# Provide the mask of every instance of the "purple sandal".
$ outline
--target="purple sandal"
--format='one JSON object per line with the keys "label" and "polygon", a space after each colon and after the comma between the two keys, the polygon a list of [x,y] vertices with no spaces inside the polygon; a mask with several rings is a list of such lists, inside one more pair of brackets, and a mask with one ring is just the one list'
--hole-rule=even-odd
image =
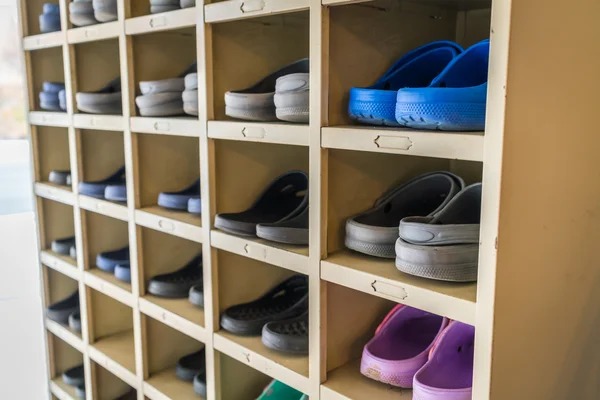
{"label": "purple sandal", "polygon": [[429,360],[415,375],[413,385],[413,400],[472,400],[472,388],[475,327],[455,321],[450,323],[447,329],[443,332],[430,355]]}
{"label": "purple sandal", "polygon": [[398,305],[391,310],[377,329],[375,335],[364,347],[361,364],[361,373],[367,377],[391,385],[406,388],[411,388],[413,384],[413,378],[415,374],[427,362],[428,354],[436,339],[448,324],[448,320],[446,318],[407,306]]}

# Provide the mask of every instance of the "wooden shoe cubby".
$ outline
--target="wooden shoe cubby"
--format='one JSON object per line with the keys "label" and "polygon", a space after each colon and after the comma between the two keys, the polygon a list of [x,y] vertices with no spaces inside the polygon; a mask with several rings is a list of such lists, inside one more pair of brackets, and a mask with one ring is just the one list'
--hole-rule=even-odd
{"label": "wooden shoe cubby", "polygon": [[[570,375],[594,364],[578,357],[564,358],[559,355],[593,348],[599,322],[581,312],[562,314],[561,329],[555,329],[557,308],[584,309],[600,302],[598,259],[588,250],[597,245],[597,150],[600,140],[588,118],[598,109],[597,52],[580,50],[598,47],[597,3],[567,8],[555,1],[451,0],[331,0],[197,1],[196,7],[151,15],[148,0],[117,0],[119,20],[75,29],[68,21],[68,1],[60,0],[62,31],[40,35],[37,22],[42,1],[21,1],[23,59],[28,88],[27,117],[32,146],[40,256],[46,306],[76,286],[81,291],[82,335],[46,320],[51,393],[62,400],[76,398],[57,382],[60,372],[77,361],[85,363],[87,400],[109,399],[135,388],[138,400],[196,399],[190,385],[177,379],[172,370],[178,358],[205,345],[208,400],[254,400],[270,380],[276,378],[317,400],[411,399],[411,391],[395,389],[363,377],[359,370],[361,350],[387,312],[399,302],[476,326],[473,400],[513,398],[517,392],[530,399],[595,398],[600,395],[592,377],[576,376],[563,392],[532,373],[543,368],[546,377]],[[454,172],[470,183],[483,181],[483,197],[478,282],[456,284],[422,279],[398,272],[392,260],[367,257],[344,248],[345,219],[368,208],[391,186],[434,169]],[[489,36],[491,45],[486,127],[485,132],[445,132],[359,125],[347,116],[349,88],[370,86],[405,52],[433,40],[454,40],[465,48]],[[272,285],[297,272],[309,276],[309,355],[295,358],[265,349],[259,337],[237,337],[220,329],[219,314],[230,305],[254,299]],[[245,210],[272,179],[294,168],[309,173],[310,237],[309,246],[290,246],[228,234],[213,227],[216,213]],[[247,122],[225,116],[224,92],[245,88],[283,65],[310,56],[310,124]],[[139,82],[176,77],[196,59],[198,66],[199,116],[141,117],[135,105]],[[150,277],[179,269],[202,249],[205,308],[195,308],[186,299],[170,300],[149,295],[146,289]],[[116,76],[121,76],[123,115],[96,115],[77,112],[74,94],[99,89]],[[80,195],[77,183],[104,177],[125,164],[128,200],[125,205]],[[157,207],[158,193],[183,189],[201,177],[202,216]],[[132,281],[128,286],[94,268],[97,253],[130,244]],[[42,81],[66,81],[67,113],[41,112],[37,100]],[[50,241],[71,235],[77,236],[77,260],[51,253]],[[55,187],[47,183],[49,170],[71,168],[73,187]],[[549,85],[548,75],[569,85]],[[557,350],[550,355],[545,350],[550,343]]]}

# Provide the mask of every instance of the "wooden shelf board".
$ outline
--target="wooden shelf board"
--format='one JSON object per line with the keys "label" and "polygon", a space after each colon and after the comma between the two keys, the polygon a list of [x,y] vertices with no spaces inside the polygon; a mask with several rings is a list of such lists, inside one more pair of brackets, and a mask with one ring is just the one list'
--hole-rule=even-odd
{"label": "wooden shelf board", "polygon": [[412,400],[412,390],[395,387],[378,382],[367,378],[360,373],[360,359],[356,359],[328,373],[326,382],[321,385],[320,396],[321,400],[369,400],[373,399],[382,400]]}
{"label": "wooden shelf board", "polygon": [[141,312],[179,331],[204,343],[208,340],[208,334],[204,327],[205,318],[203,309],[195,306],[189,302],[187,298],[181,299],[170,299],[162,298],[150,295],[144,297],[139,299],[139,308]]}
{"label": "wooden shelf board", "polygon": [[183,211],[175,211],[166,209],[159,206],[149,206],[135,211],[135,220],[136,224],[190,240],[195,242],[202,243],[202,239],[201,216]]}
{"label": "wooden shelf board", "polygon": [[100,339],[94,343],[89,348],[89,355],[94,361],[102,366],[134,388],[138,389],[138,381],[135,372],[135,363],[134,336],[133,329],[108,336]]}
{"label": "wooden shelf board", "polygon": [[184,9],[143,16],[127,19],[125,21],[125,35],[133,35],[149,33],[161,31],[178,29],[196,25],[197,18],[196,11],[196,7]]}
{"label": "wooden shelf board", "polygon": [[81,129],[107,130],[116,131],[121,131],[125,130],[125,118],[120,115],[107,115],[91,114],[77,113],[73,115],[73,127]]}
{"label": "wooden shelf board", "polygon": [[337,127],[322,127],[322,137],[321,141],[322,147],[329,148],[387,153],[428,157],[477,161],[483,161],[483,147],[484,139],[483,132],[457,132],[421,131],[412,129],[353,126],[341,126]]}
{"label": "wooden shelf board", "polygon": [[[491,8],[491,0],[428,0],[426,4],[433,7],[437,7],[454,10],[473,10]],[[326,6],[348,5],[350,4],[363,3],[373,1],[371,0],[322,0],[322,4]]]}
{"label": "wooden shelf board", "polygon": [[40,253],[40,262],[44,265],[70,277],[75,280],[79,280],[81,276],[81,271],[79,270],[75,260],[74,260],[69,256],[61,255],[51,251],[52,250],[42,250]]}
{"label": "wooden shelf board", "polygon": [[70,124],[70,119],[69,115],[65,112],[34,111],[30,111],[28,115],[28,120],[31,125],[45,126],[64,127],[68,127]]}
{"label": "wooden shelf board", "polygon": [[112,273],[101,270],[97,268],[93,268],[85,272],[84,277],[84,281],[86,285],[130,307],[134,308],[136,303],[134,297],[131,292],[131,284],[122,281],[116,278]]}
{"label": "wooden shelf board", "polygon": [[121,29],[119,21],[112,21],[114,22],[101,23],[88,26],[80,27],[67,30],[67,42],[70,44],[74,44],[114,38],[118,38]]}
{"label": "wooden shelf board", "polygon": [[45,33],[34,35],[28,36],[23,38],[23,50],[28,51],[40,49],[43,49],[61,46],[63,43],[63,34],[61,30],[56,32]]}
{"label": "wooden shelf board", "polygon": [[82,209],[97,213],[124,221],[128,221],[128,210],[125,203],[116,202],[98,199],[89,196],[79,195],[79,204]]}
{"label": "wooden shelf board", "polygon": [[321,278],[327,281],[417,308],[473,325],[475,321],[476,293],[477,283],[457,283],[437,281],[408,275],[397,270],[393,260],[383,259],[368,256],[348,250],[341,250],[331,255],[325,260],[321,261]]}
{"label": "wooden shelf board", "polygon": [[53,395],[60,400],[75,400],[79,399],[76,392],[76,388],[72,386],[68,385],[63,382],[62,377],[59,376],[51,380],[50,385],[50,389]]}
{"label": "wooden shelf board", "polygon": [[59,324],[59,323],[46,318],[45,323],[46,329],[59,338],[70,345],[74,348],[83,353],[85,350],[83,341],[80,333],[73,331],[70,327]]}
{"label": "wooden shelf board", "polygon": [[300,273],[304,274],[308,274],[308,256],[309,252],[308,247],[281,244],[254,237],[243,237],[230,234],[217,230],[211,230],[211,246],[223,250],[274,265]]}
{"label": "wooden shelf board", "polygon": [[[176,117],[164,118],[142,117],[130,117],[130,129],[132,132],[143,133],[181,136],[199,137],[202,127],[199,120],[196,118],[191,116],[189,117]],[[184,9],[183,11],[187,11],[190,9]]]}
{"label": "wooden shelf board", "polygon": [[353,4],[360,3],[369,2],[373,0],[322,0],[322,5],[328,6],[343,5]]}
{"label": "wooden shelf board", "polygon": [[[207,127],[208,131],[208,137],[215,139],[221,139],[241,141],[272,143],[295,145],[308,146],[309,142],[309,128],[308,124],[279,123],[264,123],[233,121],[208,121]],[[225,2],[218,2],[207,6],[223,4]]]}
{"label": "wooden shelf board", "polygon": [[153,374],[144,382],[143,391],[145,396],[152,400],[198,400],[203,398],[194,393],[193,382],[187,382],[180,379],[176,376],[175,367],[173,367],[154,374]]}
{"label": "wooden shelf board", "polygon": [[63,203],[69,205],[74,205],[75,201],[75,197],[70,187],[66,186],[58,185],[53,183],[47,182],[36,182],[34,186],[35,194],[38,196],[51,200]]}
{"label": "wooden shelf board", "polygon": [[265,1],[253,1],[241,3],[236,0],[229,0],[205,5],[205,23],[211,23],[222,22],[278,14],[295,12],[309,9],[309,0],[287,0]]}
{"label": "wooden shelf board", "polygon": [[308,374],[309,364],[308,356],[299,356],[291,355],[271,350],[264,346],[260,336],[247,337],[234,335],[228,332],[222,330],[214,334],[213,343],[215,349],[247,365],[304,393],[310,393]]}

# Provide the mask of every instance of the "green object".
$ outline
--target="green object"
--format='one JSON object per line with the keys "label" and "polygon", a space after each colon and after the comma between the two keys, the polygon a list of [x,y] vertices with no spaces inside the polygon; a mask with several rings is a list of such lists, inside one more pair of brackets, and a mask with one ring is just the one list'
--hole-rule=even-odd
{"label": "green object", "polygon": [[257,400],[271,399],[272,400],[306,400],[309,398],[299,391],[284,384],[274,379],[265,389],[262,393]]}

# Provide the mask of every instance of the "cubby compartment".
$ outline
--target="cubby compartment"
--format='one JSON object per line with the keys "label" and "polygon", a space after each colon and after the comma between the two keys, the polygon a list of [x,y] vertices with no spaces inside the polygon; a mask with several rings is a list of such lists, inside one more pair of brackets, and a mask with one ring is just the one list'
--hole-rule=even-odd
{"label": "cubby compartment", "polygon": [[[308,137],[307,124],[289,123],[281,120],[255,123],[226,116],[224,95],[228,91],[239,90],[247,88],[286,65],[309,56],[309,11],[300,11],[276,15],[271,15],[212,24],[212,56],[207,61],[212,63],[209,68],[212,72],[212,95],[207,97],[212,100],[212,104],[208,104],[209,136],[217,137],[233,130],[239,137],[254,136],[260,131],[268,131],[265,138],[270,137],[269,132],[276,136],[291,136],[290,141],[298,141]],[[220,18],[218,8],[230,9],[243,15],[244,3],[241,8],[238,2],[225,1],[206,5],[206,11],[215,10],[215,23]],[[244,65],[243,73],[240,73],[239,65]],[[227,18],[227,10],[223,15]],[[233,7],[237,5],[237,12]]]}
{"label": "cubby compartment", "polygon": [[[218,302],[217,309],[220,315],[228,308],[235,305],[250,302],[262,296],[275,286],[296,274],[292,271],[225,251],[217,250],[216,257],[218,268]],[[309,359],[308,355],[297,355],[278,351],[268,348],[263,344],[261,335],[251,336],[241,336],[220,328],[214,338],[215,349],[230,356],[247,365],[254,368],[299,390],[304,392],[308,391],[308,377]]]}
{"label": "cubby compartment", "polygon": [[50,388],[53,395],[61,399],[78,399],[76,387],[69,385],[64,382],[62,374],[70,369],[84,364],[83,354],[78,350],[52,333],[48,333],[48,350],[51,355],[50,368],[51,381]]}
{"label": "cubby compartment", "polygon": [[41,182],[52,187],[72,191],[71,185],[60,185],[49,182],[51,171],[71,171],[69,144],[69,137],[67,128],[44,126],[36,126],[32,128],[32,139],[38,155],[35,165],[35,176],[36,182]]}
{"label": "cubby compartment", "polygon": [[134,134],[134,143],[137,143],[138,183],[138,196],[136,200],[136,223],[155,229],[161,230],[196,241],[201,243],[201,218],[199,214],[190,213],[186,210],[175,210],[157,206],[160,192],[173,192],[182,190],[188,187],[198,180],[200,175],[199,148],[199,139],[191,137],[144,134]]}
{"label": "cubby compartment", "polygon": [[58,254],[52,251],[52,241],[60,239],[70,238],[75,236],[74,219],[74,212],[72,206],[48,199],[38,198],[38,205],[42,217],[40,221],[41,241],[41,250],[59,259],[76,266],[76,262],[67,255]]}
{"label": "cubby compartment", "polygon": [[[49,2],[45,0],[34,0],[26,2],[21,8],[23,14],[21,17],[23,20],[23,30],[24,28],[23,36],[29,36],[41,34],[40,21],[39,22],[40,17],[43,13],[43,5]],[[58,4],[57,2],[53,4]]]}
{"label": "cubby compartment", "polygon": [[[50,267],[43,266],[43,282],[45,290],[45,303],[46,309],[51,306],[75,294],[79,288],[78,281],[69,276],[62,273]],[[46,324],[48,329],[58,334],[62,335],[63,340],[68,340],[72,346],[80,346],[82,336],[80,331],[73,330],[68,323],[64,323],[55,321],[46,316]]]}
{"label": "cubby compartment", "polygon": [[[360,371],[361,355],[364,347],[374,335],[376,329],[396,303],[348,288],[331,283],[327,284],[326,333],[327,348],[326,353],[326,364],[327,378],[322,387],[321,394],[324,399],[344,397],[360,400],[380,399],[385,400],[404,399],[408,400],[412,399],[412,391],[382,383],[363,376]],[[349,314],[346,310],[353,310]]]}
{"label": "cubby compartment", "polygon": [[[53,47],[38,50],[31,52],[28,58],[31,72],[31,78],[30,87],[32,98],[29,99],[30,103],[30,111],[50,111],[48,110],[43,110],[40,105],[40,94],[43,90],[43,83],[46,82],[60,83],[64,84],[65,80],[62,47]],[[64,113],[64,111],[51,111],[54,112],[60,112]]]}
{"label": "cubby compartment", "polygon": [[465,48],[490,36],[491,0],[476,1],[422,2],[406,0],[376,0],[355,4],[345,4],[350,2],[326,1],[332,5],[329,11],[329,42],[325,51],[328,56],[329,67],[327,72],[329,79],[328,125],[343,128],[351,125],[355,128],[361,127],[375,129],[370,125],[360,125],[349,117],[348,112],[349,92],[352,87],[364,88],[373,85],[401,56],[414,49],[432,41],[443,40],[455,41]]}
{"label": "cubby compartment", "polygon": [[148,292],[148,286],[151,279],[156,276],[175,272],[185,266],[193,259],[201,254],[202,244],[148,228],[138,228],[138,240],[141,244],[141,249],[138,253],[138,263],[142,272],[141,280],[144,294],[140,301],[140,310],[156,318],[163,318],[178,329],[196,336],[203,334],[203,328],[205,324],[204,313],[204,308],[193,304],[189,301],[187,296],[180,298],[158,296]]}
{"label": "cubby compartment", "polygon": [[93,398],[100,400],[135,400],[137,395],[137,391],[101,365],[93,361],[90,363],[92,370],[92,374],[94,381],[95,392]]}
{"label": "cubby compartment", "polygon": [[91,358],[99,364],[103,365],[114,374],[118,375],[130,385],[136,382],[136,377],[133,320],[133,310],[126,305],[90,287],[86,288],[88,312],[90,316],[88,323],[90,345],[89,352]]}
{"label": "cubby compartment", "polygon": [[129,246],[128,227],[127,222],[90,211],[82,211],[82,222],[84,223],[85,235],[85,242],[84,263],[87,274],[92,276],[87,279],[93,279],[107,287],[123,290],[131,294],[131,283],[119,279],[113,271],[106,270],[99,268],[97,261],[99,254],[118,250]]}
{"label": "cubby compartment", "polygon": [[74,67],[72,97],[74,114],[73,119],[73,124],[76,128],[122,130],[124,125],[118,123],[122,120],[122,112],[111,115],[86,113],[78,109],[75,99],[76,93],[83,92],[89,93],[99,91],[120,76],[119,45],[118,39],[106,39],[72,45],[71,62]]}
{"label": "cubby compartment", "polygon": [[345,247],[346,222],[348,218],[371,208],[385,192],[426,172],[439,171],[450,171],[463,178],[466,185],[481,181],[482,163],[465,161],[343,150],[330,150],[328,154],[327,219],[327,255],[321,263],[321,275],[323,279],[381,297],[400,302],[441,315],[446,315],[454,319],[474,324],[477,283],[459,283],[438,281],[409,275],[396,269],[394,259],[380,258],[363,254],[349,249]]}
{"label": "cubby compartment", "polygon": [[[249,208],[267,187],[278,177],[290,171],[302,171],[308,173],[309,162],[308,147],[266,143],[243,142],[227,140],[216,140],[214,145],[215,153],[215,165],[216,213],[234,213],[241,212]],[[211,233],[213,246],[239,254],[257,257],[264,252],[265,256],[260,258],[265,261],[301,272],[307,273],[308,253],[308,246],[302,245],[287,244],[253,237],[239,236],[215,229]],[[258,253],[252,252],[254,248]],[[300,191],[299,196],[304,194]]]}
{"label": "cubby compartment", "polygon": [[[204,344],[196,339],[166,325],[153,318],[143,316],[145,328],[145,364],[147,368],[147,377],[144,384],[144,393],[151,398],[165,398],[187,400],[197,400],[203,398],[194,392],[193,382],[184,380],[175,375],[178,362],[181,358],[200,351],[204,348]],[[165,343],[170,344],[165,347]]]}
{"label": "cubby compartment", "polygon": [[[240,400],[257,399],[269,383],[273,378],[250,367],[225,354],[216,352],[220,360],[220,376],[220,381],[218,385],[221,391],[221,395],[222,399]],[[235,382],[235,384],[230,383]]]}

